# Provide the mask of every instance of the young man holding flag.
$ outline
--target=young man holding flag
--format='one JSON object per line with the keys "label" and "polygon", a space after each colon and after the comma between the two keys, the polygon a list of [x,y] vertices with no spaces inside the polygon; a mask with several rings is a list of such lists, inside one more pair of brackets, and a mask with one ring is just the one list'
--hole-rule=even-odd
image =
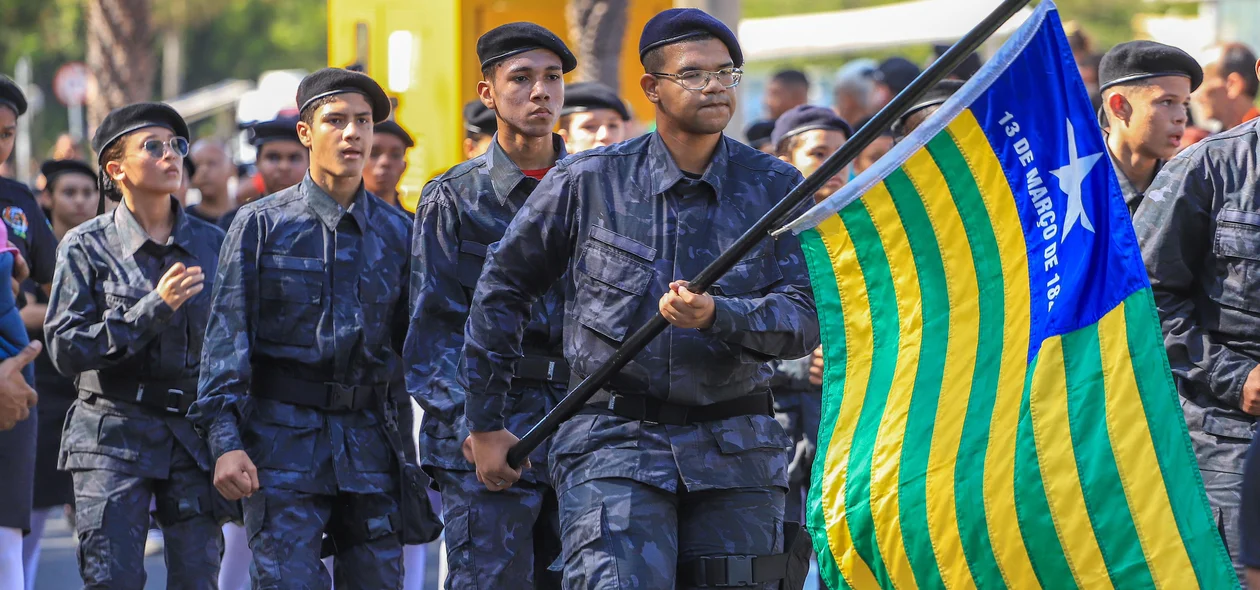
{"label": "young man holding flag", "polygon": [[507,395],[533,301],[561,279],[566,296],[564,352],[577,379],[591,374],[615,352],[631,331],[661,313],[672,325],[630,363],[575,417],[564,423],[551,442],[551,478],[559,497],[566,588],[662,588],[749,584],[777,581],[748,557],[781,553],[790,441],[773,416],[768,388],[769,360],[804,357],[818,345],[817,321],[799,246],[794,238],[766,241],[706,293],[692,293],[686,284],[803,179],[791,166],[721,134],[733,114],[743,56],[733,33],[719,21],[696,9],[671,9],[648,21],[640,41],[644,92],[657,109],[657,132],[561,161],[540,184],[490,253],[474,295],[465,337],[463,373],[471,451],[480,479],[496,489],[509,489],[523,474],[507,465],[506,452],[518,439],[505,428]]}

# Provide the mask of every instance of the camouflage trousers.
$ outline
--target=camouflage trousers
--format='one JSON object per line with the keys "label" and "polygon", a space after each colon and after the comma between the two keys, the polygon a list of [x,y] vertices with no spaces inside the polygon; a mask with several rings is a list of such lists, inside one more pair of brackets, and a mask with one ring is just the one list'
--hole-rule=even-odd
{"label": "camouflage trousers", "polygon": [[[257,590],[331,590],[330,577],[321,560],[321,547],[324,533],[336,519],[355,520],[341,525],[362,528],[370,522],[380,522],[399,512],[399,503],[393,495],[386,493],[324,495],[267,486],[243,500],[245,528],[253,558],[251,569],[252,589]],[[402,584],[402,548],[399,534],[383,534],[341,550],[335,555],[332,580],[338,590],[375,590],[400,589]]]}
{"label": "camouflage trousers", "polygon": [[150,479],[105,469],[76,470],[72,473],[75,501],[75,525],[79,541],[78,558],[80,573],[86,589],[137,589],[145,586],[144,548],[150,521],[150,500],[155,497],[158,509],[155,515],[164,536],[168,581],[167,588],[183,590],[212,590],[216,588],[223,543],[220,528],[214,517],[211,496],[211,477],[188,458],[182,465],[173,464],[168,479]]}
{"label": "camouflage trousers", "polygon": [[[590,479],[569,489],[560,497],[560,518],[563,541],[564,588],[574,590],[694,588],[677,580],[677,563],[705,556],[730,555],[763,555],[783,552],[783,488],[750,488],[673,493],[627,478]],[[760,586],[766,590],[778,589],[776,582]]]}
{"label": "camouflage trousers", "polygon": [[785,503],[785,514],[786,520],[804,524],[804,505],[810,489],[812,474],[812,465],[817,453],[817,444],[821,407],[821,394],[817,392],[797,392],[775,393],[775,417],[793,441],[794,449],[792,460],[789,466],[789,486]]}
{"label": "camouflage trousers", "polygon": [[559,574],[548,569],[560,554],[559,528],[555,492],[547,483],[523,479],[503,492],[491,492],[479,481],[474,471],[434,469],[435,482],[441,493],[446,540],[448,572],[446,588],[450,590],[489,590],[502,588],[537,589],[557,589],[561,587]]}
{"label": "camouflage trousers", "polygon": [[1212,432],[1223,429],[1215,426],[1224,421],[1218,420],[1209,423],[1198,409],[1183,401],[1190,436],[1212,512],[1238,575],[1241,587],[1246,587],[1244,567],[1241,560],[1242,540],[1240,521],[1240,508],[1242,499],[1244,460],[1250,441],[1233,435],[1242,433],[1229,429],[1228,435]]}

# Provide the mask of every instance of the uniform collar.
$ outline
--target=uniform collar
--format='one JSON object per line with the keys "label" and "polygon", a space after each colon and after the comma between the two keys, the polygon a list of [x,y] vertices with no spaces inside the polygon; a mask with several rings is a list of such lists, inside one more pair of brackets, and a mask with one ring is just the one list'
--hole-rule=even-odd
{"label": "uniform collar", "polygon": [[[649,138],[648,153],[648,169],[651,175],[652,194],[657,195],[665,193],[684,178],[684,174],[673,159],[658,132],[653,132]],[[729,166],[729,148],[727,144],[730,140],[723,134],[719,141],[709,164],[700,180],[710,186],[719,199],[725,198],[722,188]]]}
{"label": "uniform collar", "polygon": [[[125,257],[132,257],[145,243],[153,241],[149,235],[141,226],[124,202],[120,202],[113,212],[113,219]],[[192,248],[192,240],[190,224],[185,213],[174,196],[169,196],[174,217],[171,234],[164,246],[176,245],[191,254]]]}
{"label": "uniform collar", "polygon": [[349,210],[344,209],[329,195],[316,184],[308,171],[300,186],[309,207],[330,231],[335,231],[344,214],[349,214],[362,232],[368,228],[367,219],[369,205],[365,190],[361,182]]}
{"label": "uniform collar", "polygon": [[[507,202],[508,196],[526,176],[499,145],[496,132],[492,138],[490,149],[485,154],[485,161],[488,168],[492,185],[501,204]],[[568,155],[563,139],[559,135],[552,133],[552,139],[557,161]]]}
{"label": "uniform collar", "polygon": [[[1138,204],[1144,199],[1144,192],[1137,191],[1135,186],[1127,176],[1121,169],[1114,155],[1113,156],[1108,149],[1108,153],[1111,157],[1116,176],[1120,186],[1124,200],[1131,210],[1135,209]],[[1165,162],[1162,160],[1157,160],[1152,173],[1152,179],[1157,176]]]}

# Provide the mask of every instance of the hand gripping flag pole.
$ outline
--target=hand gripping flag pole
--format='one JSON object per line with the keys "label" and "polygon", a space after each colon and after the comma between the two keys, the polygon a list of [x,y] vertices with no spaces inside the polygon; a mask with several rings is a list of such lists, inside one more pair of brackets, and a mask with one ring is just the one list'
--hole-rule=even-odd
{"label": "hand gripping flag pole", "polygon": [[[1006,0],[923,72],[822,164],[816,172],[806,178],[737,240],[734,244],[689,282],[688,289],[696,293],[704,292],[774,230],[789,221],[789,217],[829,179],[850,164],[860,153],[939,81],[943,79],[994,34],[1031,0]],[[508,452],[508,463],[514,468],[519,467],[530,454],[563,423],[575,415],[601,387],[669,326],[668,322],[660,314],[634,332],[606,362],[572,390]]]}

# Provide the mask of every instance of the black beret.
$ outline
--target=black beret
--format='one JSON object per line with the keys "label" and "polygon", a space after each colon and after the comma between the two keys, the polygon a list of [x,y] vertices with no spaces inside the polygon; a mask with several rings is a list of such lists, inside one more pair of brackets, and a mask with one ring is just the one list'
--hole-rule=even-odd
{"label": "black beret", "polygon": [[314,102],[322,98],[345,93],[357,93],[366,97],[372,109],[374,123],[378,123],[388,118],[392,108],[388,95],[373,79],[362,73],[339,68],[324,68],[308,75],[300,83],[297,90],[296,101],[299,106],[299,113],[303,112]]}
{"label": "black beret", "polygon": [[82,174],[94,180],[96,179],[96,171],[92,169],[88,163],[80,160],[67,159],[65,160],[48,160],[43,162],[40,167],[40,170],[45,179],[45,186],[52,186],[54,179],[64,174],[73,173],[77,173]]}
{"label": "black beret", "polygon": [[646,53],[658,47],[684,41],[697,36],[707,34],[719,39],[727,48],[735,66],[740,67],[744,64],[743,54],[735,34],[724,23],[701,10],[693,8],[672,8],[659,13],[650,19],[645,25],[639,41],[639,53],[641,62]]}
{"label": "black beret", "polygon": [[412,148],[415,144],[413,138],[396,122],[392,120],[386,120],[375,125],[374,132],[378,134],[382,133],[396,136],[397,138],[401,140],[406,148]]}
{"label": "black beret", "polygon": [[775,127],[775,121],[769,120],[758,120],[749,125],[744,132],[749,145],[757,149],[759,149],[769,142]]}
{"label": "black beret", "polygon": [[113,144],[125,135],[147,127],[161,127],[170,130],[177,136],[187,140],[191,137],[185,120],[168,104],[152,102],[144,102],[124,106],[110,112],[97,128],[92,141],[92,148],[97,153],[98,165],[104,152]]}
{"label": "black beret", "polygon": [[249,141],[251,145],[258,147],[264,144],[275,141],[289,141],[300,143],[300,139],[296,127],[299,120],[297,117],[279,117],[269,121],[263,121],[255,123],[249,127]]}
{"label": "black beret", "polygon": [[[966,57],[961,64],[954,69],[950,74],[964,80],[968,80],[978,72],[982,65],[982,61],[978,53],[973,52]],[[937,60],[946,53],[951,46],[935,44],[933,50]]]}
{"label": "black beret", "polygon": [[1203,79],[1203,72],[1201,67],[1189,54],[1175,47],[1151,41],[1140,40],[1120,44],[1108,51],[1102,58],[1098,70],[1100,90],[1116,85],[1129,83],[1144,79],[1167,76],[1182,76],[1190,79],[1192,91],[1198,88]]}
{"label": "black beret", "polygon": [[482,70],[493,64],[518,54],[537,49],[544,49],[552,52],[560,58],[563,72],[568,73],[576,67],[578,61],[562,40],[552,32],[534,23],[526,22],[516,22],[499,26],[483,34],[477,41],[476,50]]}
{"label": "black beret", "polygon": [[581,82],[566,86],[564,106],[561,111],[561,115],[598,109],[608,109],[616,111],[623,120],[630,120],[630,115],[627,107],[612,88],[599,82]]}
{"label": "black beret", "polygon": [[882,82],[890,88],[894,96],[906,88],[921,72],[918,66],[903,57],[892,57],[880,63],[876,76],[876,80]]}
{"label": "black beret", "polygon": [[899,122],[904,123],[910,116],[919,111],[929,107],[941,105],[957,92],[965,83],[958,80],[950,80],[948,79],[939,81],[930,89],[900,117]]}
{"label": "black beret", "polygon": [[27,109],[27,101],[21,89],[9,78],[0,74],[0,106],[11,108],[19,116],[23,115]]}
{"label": "black beret", "polygon": [[465,105],[463,111],[464,125],[467,131],[478,134],[487,135],[493,135],[497,130],[497,120],[495,112],[486,107],[479,99],[474,99]]}
{"label": "black beret", "polygon": [[852,127],[829,108],[812,105],[799,105],[789,110],[780,116],[775,123],[770,140],[772,144],[777,147],[782,140],[808,131],[821,129],[840,131],[844,133],[847,139],[852,136]]}

